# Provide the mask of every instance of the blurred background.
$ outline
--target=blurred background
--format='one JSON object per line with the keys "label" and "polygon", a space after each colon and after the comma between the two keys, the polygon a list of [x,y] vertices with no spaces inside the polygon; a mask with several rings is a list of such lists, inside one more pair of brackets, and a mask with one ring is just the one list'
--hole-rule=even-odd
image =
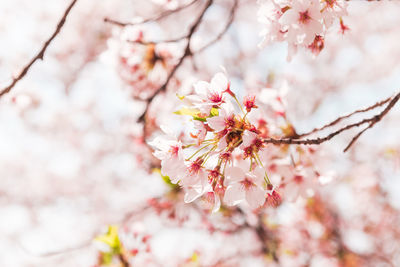
{"label": "blurred background", "polygon": [[[36,62],[24,79],[0,101],[0,256],[0,265],[5,267],[26,266],[95,266],[98,249],[92,245],[93,238],[109,224],[118,224],[131,212],[146,206],[147,200],[164,194],[168,189],[157,174],[152,174],[140,164],[142,151],[137,136],[143,130],[136,120],[143,111],[144,103],[133,98],[130,87],[120,74],[116,61],[116,47],[121,29],[103,21],[106,17],[122,21],[130,21],[136,17],[148,18],[160,13],[167,6],[162,1],[92,0],[78,0],[61,32],[48,48],[43,61]],[[256,17],[258,6],[252,1],[241,0],[235,19],[228,31],[217,43],[185,64],[176,75],[185,86],[199,79],[207,80],[224,65],[235,88],[250,90],[257,87],[287,86],[287,114],[299,133],[310,130],[356,109],[370,105],[399,91],[400,77],[400,16],[400,3],[394,1],[376,2],[349,1],[349,15],[343,19],[350,30],[343,35],[339,33],[339,25],[333,26],[325,40],[325,49],[316,57],[307,51],[300,50],[291,62],[286,61],[287,48],[285,44],[276,44],[260,49],[257,45],[261,40],[259,33],[262,28]],[[393,255],[393,266],[400,266],[399,243],[394,233],[399,233],[400,185],[400,109],[397,105],[385,119],[364,134],[349,152],[344,154],[342,150],[356,132],[347,133],[323,145],[319,162],[323,169],[334,172],[336,181],[328,186],[326,194],[342,217],[355,224],[362,222],[368,215],[375,216],[382,208],[376,201],[390,206],[394,215],[390,222],[393,228],[380,237],[389,244],[385,251]],[[69,2],[65,0],[0,0],[0,88],[7,86],[11,80],[39,50],[53,31]],[[184,230],[159,224],[160,231],[154,245],[160,261],[172,262],[171,251],[190,243],[193,248],[205,242],[225,243],[226,239],[216,240],[208,231]],[[157,23],[145,24],[148,40],[160,40],[176,36],[188,28],[198,7],[194,6]],[[217,0],[207,15],[194,40],[195,46],[216,35],[223,27],[232,1]],[[344,232],[346,245],[355,252],[366,255],[378,245],[372,234],[353,227],[352,231]],[[378,186],[379,199],[363,193]],[[174,124],[174,119],[165,114],[158,118],[168,124]],[[282,216],[293,209],[289,204],[279,209]],[[188,258],[193,252],[190,246],[180,250]],[[174,112],[174,103],[165,103],[165,111]],[[170,1],[171,8],[182,3]],[[178,44],[172,51],[180,52]]]}

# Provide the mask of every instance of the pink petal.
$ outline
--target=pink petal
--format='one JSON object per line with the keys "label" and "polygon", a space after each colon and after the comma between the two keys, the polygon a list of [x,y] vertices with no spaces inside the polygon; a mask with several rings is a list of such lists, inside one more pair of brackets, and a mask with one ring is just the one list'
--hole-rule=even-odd
{"label": "pink petal", "polygon": [[238,183],[230,185],[227,189],[226,189],[224,197],[224,201],[227,205],[232,206],[237,204],[244,200],[245,196],[245,193],[243,189],[239,183]]}
{"label": "pink petal", "polygon": [[249,205],[252,209],[255,209],[263,205],[266,199],[265,193],[264,190],[257,186],[251,186],[246,192],[246,200]]}
{"label": "pink petal", "polygon": [[198,198],[202,195],[202,191],[197,188],[194,188],[192,187],[187,189],[184,197],[184,201],[185,203],[189,203],[192,202]]}
{"label": "pink petal", "polygon": [[225,91],[228,87],[228,80],[226,76],[221,72],[220,72],[216,74],[215,74],[211,81],[211,90],[215,92],[221,92]]}
{"label": "pink petal", "polygon": [[245,180],[245,173],[241,168],[237,167],[228,167],[225,172],[225,174],[227,178],[228,182],[232,183],[233,182],[238,182],[243,180],[244,178]]}
{"label": "pink petal", "polygon": [[214,130],[218,132],[224,130],[225,128],[225,122],[224,117],[220,116],[214,116],[216,117],[208,118],[207,121],[208,125]]}

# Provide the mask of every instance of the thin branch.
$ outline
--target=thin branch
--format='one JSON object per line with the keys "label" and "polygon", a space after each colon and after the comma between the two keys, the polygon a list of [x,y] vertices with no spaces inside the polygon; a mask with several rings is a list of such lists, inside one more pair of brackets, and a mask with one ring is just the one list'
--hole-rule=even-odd
{"label": "thin branch", "polygon": [[398,101],[400,97],[400,93],[398,93],[389,103],[387,106],[381,113],[374,117],[374,119],[370,122],[368,127],[367,127],[356,135],[353,138],[346,148],[344,150],[345,153],[356,141],[365,131],[371,128],[385,116],[393,107]]}
{"label": "thin branch", "polygon": [[25,66],[17,77],[13,79],[13,80],[10,85],[3,89],[0,93],[0,97],[9,92],[17,83],[19,81],[26,75],[33,64],[38,60],[43,60],[44,55],[48,47],[55,37],[58,35],[62,28],[66,20],[66,19],[74,5],[76,4],[77,0],[73,0],[67,8],[64,13],[55,30],[48,40],[45,42],[42,48],[36,56]]}
{"label": "thin branch", "polygon": [[30,251],[20,244],[19,243],[20,248],[26,252],[28,254],[37,257],[50,257],[64,254],[69,253],[73,253],[71,252],[77,251],[86,247],[88,247],[92,244],[94,237],[93,237],[88,240],[74,247],[70,247],[59,250],[46,252],[42,253],[35,253]]}
{"label": "thin branch", "polygon": [[191,27],[186,37],[187,41],[187,42],[183,55],[179,58],[178,62],[173,68],[167,77],[166,81],[148,98],[146,100],[147,104],[145,109],[142,115],[138,118],[138,122],[142,122],[144,121],[151,103],[154,98],[160,93],[166,90],[167,87],[171,79],[182,64],[186,57],[191,56],[192,54],[191,48],[190,48],[192,37],[199,25],[200,25],[203,18],[206,12],[213,2],[213,0],[207,0],[207,1],[200,14],[197,18],[196,20]]}
{"label": "thin branch", "polygon": [[235,15],[237,10],[238,4],[238,0],[234,0],[234,3],[230,11],[230,14],[227,22],[225,26],[221,32],[212,40],[198,50],[193,53],[199,53],[205,50],[220,40],[225,34],[228,30],[232,24],[234,20]]}
{"label": "thin branch", "polygon": [[146,23],[160,20],[175,13],[187,8],[188,7],[192,5],[199,0],[194,0],[190,2],[175,9],[171,10],[167,10],[154,17],[146,19],[142,21],[134,23],[129,22],[123,23],[125,22],[121,22],[108,18],[104,18],[104,22],[116,25],[122,27],[136,25],[144,24]]}
{"label": "thin branch", "polygon": [[[238,0],[234,0],[234,4],[232,6],[228,20],[225,26],[219,34],[205,45],[196,51],[192,52],[192,54],[196,54],[201,52],[205,50],[214,44],[218,41],[223,37],[230,27],[234,19],[238,4]],[[133,40],[127,42],[138,44],[145,45],[164,43],[173,43],[181,41],[187,39],[187,34],[179,37],[163,40],[149,41],[137,40]]]}
{"label": "thin branch", "polygon": [[366,108],[357,110],[346,115],[341,116],[336,119],[333,121],[321,127],[317,128],[314,129],[306,133],[305,133],[298,135],[299,139],[301,137],[307,136],[316,132],[321,131],[325,129],[335,125],[340,122],[344,119],[348,118],[356,114],[361,113],[367,112],[383,105],[390,101],[393,97],[394,96],[391,96],[386,99],[382,101],[378,102],[373,105]]}
{"label": "thin branch", "polygon": [[368,127],[364,129],[353,138],[349,145],[345,148],[344,152],[346,152],[349,148],[359,137],[364,132],[368,129],[371,128],[387,114],[393,107],[398,101],[400,97],[400,92],[394,96],[384,110],[379,114],[367,119],[362,120],[358,122],[350,124],[341,128],[336,131],[331,133],[324,137],[320,137],[313,139],[307,139],[287,138],[279,139],[269,138],[263,139],[264,143],[268,144],[269,143],[277,145],[284,144],[289,144],[318,145],[331,139],[337,135],[343,132],[353,128],[358,127],[364,124],[369,123]]}
{"label": "thin branch", "polygon": [[186,35],[179,37],[170,39],[154,41],[150,41],[134,40],[130,40],[127,42],[131,43],[145,45],[155,44],[164,43],[173,43],[181,41],[186,39],[187,37],[187,35]]}

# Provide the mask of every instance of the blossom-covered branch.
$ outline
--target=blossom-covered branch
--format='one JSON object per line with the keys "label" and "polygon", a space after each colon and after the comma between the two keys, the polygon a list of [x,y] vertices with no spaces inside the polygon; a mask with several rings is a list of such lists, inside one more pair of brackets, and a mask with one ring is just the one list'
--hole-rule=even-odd
{"label": "blossom-covered branch", "polygon": [[53,40],[60,32],[66,21],[66,19],[74,5],[76,4],[77,0],[73,0],[69,5],[65,11],[60,21],[59,21],[55,30],[48,40],[46,41],[41,49],[31,61],[25,66],[17,77],[13,78],[13,79],[10,85],[3,89],[0,93],[0,97],[9,92],[17,83],[19,81],[27,74],[29,70],[32,66],[37,60],[43,60],[44,55],[48,47]]}

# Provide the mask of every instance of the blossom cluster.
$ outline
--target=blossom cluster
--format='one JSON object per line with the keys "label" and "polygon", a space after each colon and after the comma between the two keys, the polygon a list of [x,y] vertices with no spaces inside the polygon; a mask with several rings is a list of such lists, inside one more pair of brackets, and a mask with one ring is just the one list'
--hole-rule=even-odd
{"label": "blossom cluster", "polygon": [[339,21],[342,33],[349,28],[343,23],[342,16],[347,15],[347,5],[344,0],[267,0],[269,1],[262,0],[260,3],[260,9],[258,15],[259,21],[266,26],[261,33],[263,37],[263,43],[266,44],[276,41],[286,41],[288,44],[288,61],[297,51],[298,47],[304,47],[311,50],[314,54],[318,55],[324,47],[324,36],[335,20]]}
{"label": "blossom cluster", "polygon": [[155,90],[161,86],[162,82],[166,79],[174,64],[175,50],[167,44],[159,44],[145,41],[147,35],[150,31],[145,27],[127,26],[118,33],[114,37],[110,39],[108,43],[111,51],[115,52],[116,65],[118,73],[127,86],[129,87],[134,98],[145,99],[151,95]]}
{"label": "blossom cluster", "polygon": [[[188,115],[192,117],[192,128],[188,136],[184,133],[178,136],[164,126],[163,130],[166,134],[155,138],[150,144],[157,150],[153,153],[161,162],[161,172],[163,176],[167,176],[173,184],[178,184],[185,189],[185,202],[191,202],[202,196],[213,204],[213,211],[217,211],[222,203],[231,206],[241,203],[247,203],[250,208],[255,209],[265,205],[278,206],[281,201],[281,191],[289,194],[287,198],[295,200],[297,196],[306,194],[307,189],[312,188],[311,183],[316,173],[308,173],[302,168],[303,162],[296,162],[292,154],[288,157],[287,149],[281,152],[280,148],[267,148],[263,138],[271,136],[276,126],[259,106],[254,95],[247,95],[241,103],[235,93],[231,90],[229,81],[223,73],[217,73],[210,82],[200,81],[194,84],[195,94],[181,97],[186,106],[174,113],[181,115]],[[269,99],[273,107],[277,108],[274,114],[282,119],[286,114],[280,110],[282,106]],[[293,129],[290,125],[283,129],[287,136],[293,133]],[[282,100],[277,96],[275,101],[282,104]]]}

